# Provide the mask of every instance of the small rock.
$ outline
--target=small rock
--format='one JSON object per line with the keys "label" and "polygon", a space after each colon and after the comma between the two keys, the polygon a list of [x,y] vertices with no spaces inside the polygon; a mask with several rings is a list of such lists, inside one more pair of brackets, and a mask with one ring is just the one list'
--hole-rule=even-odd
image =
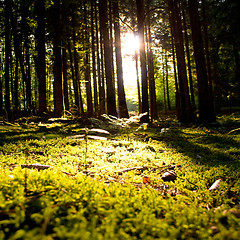
{"label": "small rock", "polygon": [[170,171],[165,172],[162,176],[162,180],[165,181],[172,181],[176,180],[177,176],[174,172]]}

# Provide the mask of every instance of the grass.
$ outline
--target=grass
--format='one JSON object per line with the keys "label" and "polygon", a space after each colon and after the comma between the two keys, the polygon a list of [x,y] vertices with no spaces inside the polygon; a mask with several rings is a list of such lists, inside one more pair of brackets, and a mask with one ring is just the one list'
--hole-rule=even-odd
{"label": "grass", "polygon": [[[111,134],[107,140],[97,140],[87,139],[87,155],[86,151],[86,142],[76,137],[84,126],[79,123],[50,123],[46,124],[24,123],[17,123],[0,125],[0,239],[135,239],[240,239],[240,182],[239,178],[240,156],[240,131],[229,132],[240,127],[240,114],[218,117],[218,123],[207,126],[180,126],[173,121],[163,121],[146,130],[136,131],[136,127],[121,129],[104,125],[104,129],[108,130]],[[49,166],[46,170],[40,170],[35,165],[32,169],[20,167],[24,164],[37,164]],[[176,179],[172,181],[164,181],[162,175],[169,171],[174,172]],[[217,179],[222,179],[217,190],[208,190]],[[149,178],[149,183],[142,183],[145,176]]]}

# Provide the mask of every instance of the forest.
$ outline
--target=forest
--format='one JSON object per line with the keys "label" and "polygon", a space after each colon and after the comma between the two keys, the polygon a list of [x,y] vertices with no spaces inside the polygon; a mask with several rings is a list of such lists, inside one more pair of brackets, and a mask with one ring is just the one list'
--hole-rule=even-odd
{"label": "forest", "polygon": [[0,0],[0,218],[0,239],[52,240],[56,239],[101,240],[203,239],[240,240],[240,66],[239,58],[240,48],[240,0],[30,0]]}
{"label": "forest", "polygon": [[51,0],[13,1],[1,1],[1,26],[0,97],[0,114],[10,120],[25,116],[38,115],[49,115],[59,117],[65,115],[96,117],[106,114],[122,118],[129,117],[129,110],[141,113],[148,113],[142,121],[147,122],[151,121],[170,111],[174,111],[181,123],[197,122],[201,123],[215,121],[216,115],[227,109],[233,110],[240,105],[239,60],[239,0],[214,0],[194,1],[175,0],[155,1],[151,0],[141,1],[91,1]]}

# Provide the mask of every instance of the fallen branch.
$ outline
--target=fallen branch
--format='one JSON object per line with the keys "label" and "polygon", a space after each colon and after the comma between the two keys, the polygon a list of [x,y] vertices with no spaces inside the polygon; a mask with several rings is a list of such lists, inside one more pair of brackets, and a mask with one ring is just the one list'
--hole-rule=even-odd
{"label": "fallen branch", "polygon": [[180,168],[183,166],[179,164],[178,165],[174,165],[166,166],[168,167],[162,166],[164,167],[166,168],[164,168],[161,170],[160,171],[158,174],[161,174],[163,172],[175,169],[176,167]]}
{"label": "fallen branch", "polygon": [[230,134],[237,131],[240,131],[240,128],[236,128],[238,129],[234,129],[228,132],[227,134]]}
{"label": "fallen branch", "polygon": [[133,167],[124,169],[117,172],[118,173],[124,173],[130,171],[136,170],[143,171],[148,169],[148,167],[138,166],[140,167]]}
{"label": "fallen branch", "polygon": [[[48,165],[42,165],[37,163],[35,164],[22,164],[20,165],[22,169],[26,168],[31,169],[43,170],[51,168],[49,169],[53,169],[53,167]],[[64,172],[62,173],[69,175],[73,175],[65,171],[61,170],[61,172]],[[11,165],[10,168],[15,168],[19,165]]]}

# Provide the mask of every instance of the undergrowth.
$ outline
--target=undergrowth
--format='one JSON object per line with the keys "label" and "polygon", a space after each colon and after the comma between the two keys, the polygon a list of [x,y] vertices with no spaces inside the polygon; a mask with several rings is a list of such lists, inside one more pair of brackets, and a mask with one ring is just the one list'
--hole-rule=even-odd
{"label": "undergrowth", "polygon": [[[49,123],[45,124],[23,123],[1,124],[0,130],[0,239],[112,239],[240,239],[240,182],[239,178],[240,156],[240,131],[231,131],[238,128],[240,124],[240,115],[220,116],[217,123],[206,126],[180,126],[173,121],[157,123],[151,127],[137,131],[138,127],[122,128],[104,125],[104,129],[111,133],[106,140],[100,138],[96,139],[85,138],[81,139],[79,134],[83,126],[77,123]],[[167,181],[162,174],[170,172],[175,177]],[[213,183],[220,179],[220,185],[213,190],[209,190]]]}

